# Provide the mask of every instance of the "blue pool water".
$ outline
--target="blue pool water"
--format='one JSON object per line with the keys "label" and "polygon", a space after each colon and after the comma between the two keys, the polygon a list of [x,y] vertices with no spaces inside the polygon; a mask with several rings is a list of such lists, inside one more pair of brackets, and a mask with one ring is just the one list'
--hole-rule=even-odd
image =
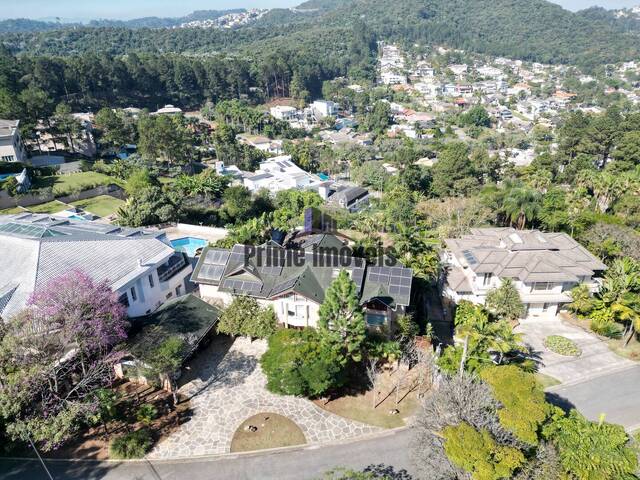
{"label": "blue pool water", "polygon": [[323,173],[318,173],[318,177],[323,181],[329,180],[330,177],[327,174]]}
{"label": "blue pool water", "polygon": [[171,243],[175,250],[186,253],[190,257],[194,257],[197,249],[204,247],[208,245],[208,241],[206,240],[195,237],[184,237],[176,240],[172,240]]}
{"label": "blue pool water", "polygon": [[10,177],[14,177],[18,175],[16,174],[0,174],[0,181],[3,181]]}
{"label": "blue pool water", "polygon": [[85,220],[87,219],[81,216],[76,215],[72,215],[67,218],[75,220],[87,221]]}

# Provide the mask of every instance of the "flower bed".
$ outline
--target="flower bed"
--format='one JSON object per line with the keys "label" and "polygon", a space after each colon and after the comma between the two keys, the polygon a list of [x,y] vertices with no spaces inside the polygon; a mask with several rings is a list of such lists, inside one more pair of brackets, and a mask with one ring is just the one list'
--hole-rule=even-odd
{"label": "flower bed", "polygon": [[552,335],[545,338],[544,343],[545,347],[551,351],[560,355],[567,356],[580,356],[582,352],[578,345],[571,340],[565,337],[557,335]]}

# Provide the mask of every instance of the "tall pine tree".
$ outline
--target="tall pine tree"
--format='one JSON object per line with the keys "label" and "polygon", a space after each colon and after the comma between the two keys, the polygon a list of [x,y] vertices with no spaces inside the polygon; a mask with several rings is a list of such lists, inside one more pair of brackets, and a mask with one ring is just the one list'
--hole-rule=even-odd
{"label": "tall pine tree", "polygon": [[364,313],[360,304],[356,285],[350,278],[346,270],[342,270],[326,291],[324,301],[320,309],[318,327],[322,340],[325,344],[335,351],[343,365],[352,360],[357,362],[362,359],[362,346],[366,336],[366,326],[364,318]]}

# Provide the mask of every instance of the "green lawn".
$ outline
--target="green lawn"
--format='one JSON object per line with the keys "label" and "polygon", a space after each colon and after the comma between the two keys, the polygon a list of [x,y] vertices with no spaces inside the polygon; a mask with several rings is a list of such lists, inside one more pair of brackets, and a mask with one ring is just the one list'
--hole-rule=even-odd
{"label": "green lawn", "polygon": [[[243,452],[305,444],[306,440],[302,430],[291,420],[283,416],[269,412],[265,412],[253,416],[243,422],[234,434],[231,445],[231,452]],[[255,427],[255,431],[248,430],[249,427]]]}
{"label": "green lawn", "polygon": [[116,212],[119,207],[124,204],[124,201],[108,195],[99,196],[83,200],[72,202],[74,206],[101,217],[106,217]]}
{"label": "green lawn", "polygon": [[28,210],[34,213],[49,214],[53,214],[58,213],[68,208],[66,204],[56,200],[41,204],[26,207]]}
{"label": "green lawn", "polygon": [[9,208],[1,210],[0,211],[0,215],[5,215],[16,214],[25,212],[25,210],[19,207],[12,207],[14,208]]}
{"label": "green lawn", "polygon": [[37,189],[51,187],[55,196],[62,196],[70,194],[76,191],[81,191],[90,189],[95,187],[112,183],[121,184],[119,180],[104,174],[91,171],[63,175],[59,175],[40,177],[34,177],[33,188]]}

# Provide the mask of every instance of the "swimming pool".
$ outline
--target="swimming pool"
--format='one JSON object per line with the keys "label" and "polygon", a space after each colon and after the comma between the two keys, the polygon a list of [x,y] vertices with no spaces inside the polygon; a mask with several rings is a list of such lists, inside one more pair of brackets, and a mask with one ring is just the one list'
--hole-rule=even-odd
{"label": "swimming pool", "polygon": [[3,181],[9,178],[10,177],[17,177],[18,174],[0,174],[0,181]]}
{"label": "swimming pool", "polygon": [[208,241],[200,238],[194,237],[185,237],[170,241],[172,246],[173,246],[175,250],[186,253],[190,257],[194,257],[196,253],[197,249],[204,247],[208,245]]}

